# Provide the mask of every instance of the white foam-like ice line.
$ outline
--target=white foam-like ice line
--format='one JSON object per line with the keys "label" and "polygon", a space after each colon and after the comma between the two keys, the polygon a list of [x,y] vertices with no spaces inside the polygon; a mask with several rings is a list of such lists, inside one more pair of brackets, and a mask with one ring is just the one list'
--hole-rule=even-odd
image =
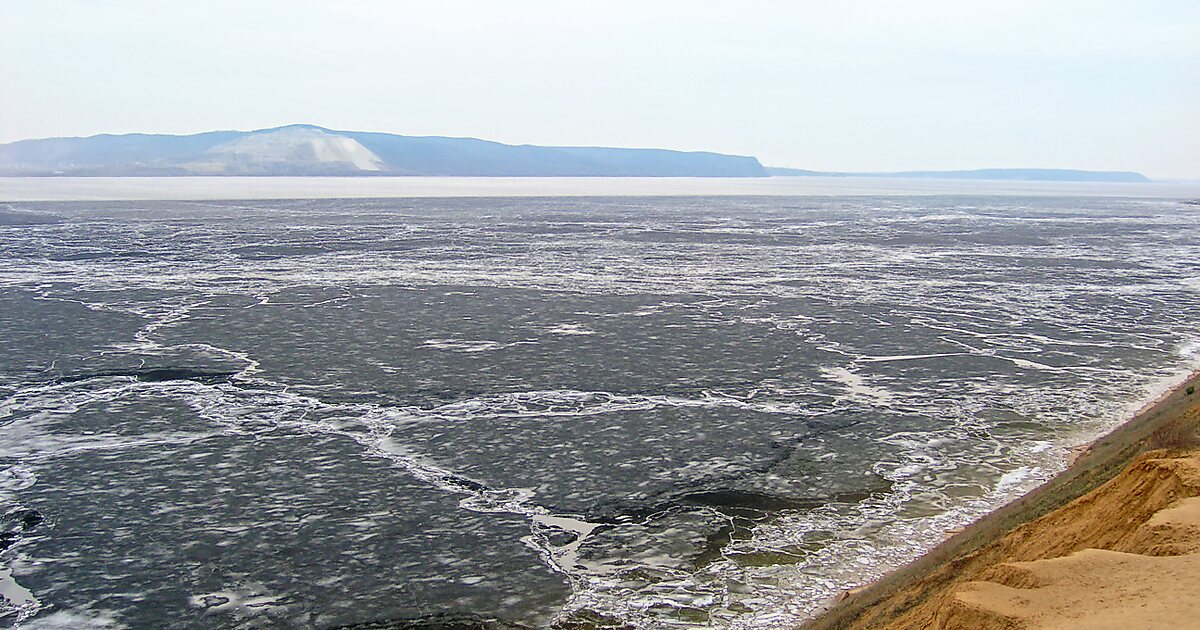
{"label": "white foam-like ice line", "polygon": [[502,349],[516,345],[516,344],[506,344],[490,340],[437,339],[429,339],[421,343],[422,347],[472,354],[474,353],[489,352]]}
{"label": "white foam-like ice line", "polygon": [[135,385],[136,381],[133,377],[99,377],[83,386],[73,382],[27,386],[0,400],[0,423],[21,413],[34,414],[70,414],[78,411],[81,405],[98,402],[112,402],[129,393]]}
{"label": "white foam-like ice line", "polygon": [[134,334],[135,341],[150,347],[159,347],[158,343],[152,340],[152,336],[161,329],[177,325],[190,317],[190,312],[209,303],[208,299],[200,301],[177,305],[166,312],[154,318],[141,329]]}
{"label": "white foam-like ice line", "polygon": [[969,356],[973,353],[944,353],[924,354],[902,355],[874,356],[862,356],[858,359],[863,362],[872,363],[876,363],[906,361],[914,361],[926,359],[941,358],[955,356]]}
{"label": "white foam-like ice line", "polygon": [[28,619],[19,626],[28,630],[114,630],[123,629],[129,627],[119,621],[117,616],[113,611],[103,610],[98,611],[85,608],[67,610],[55,610]]}
{"label": "white foam-like ice line", "polygon": [[622,394],[601,391],[547,390],[497,394],[477,397],[434,407],[422,413],[437,418],[555,417],[596,415],[618,412],[651,410],[660,407],[734,408],[762,413],[808,416],[824,415],[829,409],[815,409],[813,403],[756,402],[712,391],[702,392],[700,399],[668,395]]}
{"label": "white foam-like ice line", "polygon": [[[301,260],[271,261],[273,267],[244,274],[236,284],[228,283],[227,261],[146,263],[133,275],[125,264],[104,260],[74,261],[52,260],[33,265],[20,259],[0,274],[0,285],[24,285],[53,275],[84,290],[123,289],[177,289],[184,286],[201,290],[237,290],[263,295],[291,285],[318,284],[329,286],[362,285],[435,285],[458,284],[624,294],[659,293],[665,294],[730,293],[810,298],[822,286],[838,287],[832,294],[854,294],[854,298],[885,298],[898,292],[921,288],[926,282],[901,278],[869,281],[859,287],[846,287],[840,280],[848,270],[834,261],[870,255],[880,259],[880,265],[907,254],[869,246],[863,252],[814,246],[793,256],[744,256],[744,249],[708,243],[702,252],[715,255],[724,272],[714,271],[712,257],[689,253],[689,258],[679,259],[677,249],[669,250],[674,264],[611,268],[603,259],[593,260],[542,251],[537,266],[521,259],[510,263],[490,257],[480,261],[461,260],[383,259],[365,252],[340,252],[305,256]],[[780,283],[801,278],[806,286],[792,288]],[[1072,288],[1059,283],[1045,285],[1045,289],[1059,291]],[[609,242],[614,254],[620,256],[625,244]],[[1009,285],[997,282],[995,294],[1005,293]],[[1037,287],[1023,285],[1011,287],[1028,291]],[[629,282],[630,273],[638,278],[636,282]]]}
{"label": "white foam-like ice line", "polygon": [[547,332],[553,334],[571,336],[587,336],[596,334],[594,331],[580,324],[572,323],[564,323],[548,328]]}

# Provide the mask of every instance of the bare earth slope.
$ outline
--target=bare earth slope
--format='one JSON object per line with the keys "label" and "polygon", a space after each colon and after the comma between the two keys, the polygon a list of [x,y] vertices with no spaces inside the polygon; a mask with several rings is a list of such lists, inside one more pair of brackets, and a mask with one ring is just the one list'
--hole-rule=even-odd
{"label": "bare earth slope", "polygon": [[[1114,629],[1199,627],[1200,595],[1194,586],[1200,583],[1200,450],[1155,450],[1138,455],[1151,431],[1168,423],[1200,423],[1200,395],[1189,395],[1183,386],[1165,400],[1090,448],[1072,469],[1046,487],[983,520],[911,566],[850,597],[809,626],[813,628],[871,628],[1008,629],[1045,628]],[[1109,480],[1072,501],[1068,498],[1106,475]]]}
{"label": "bare earth slope", "polygon": [[[1146,456],[1105,486],[1066,507],[1010,534],[999,544],[1005,561],[983,571],[978,580],[957,585],[899,622],[926,622],[932,613],[937,628],[1116,628],[1184,628],[1200,618],[1200,598],[1194,588],[1200,581],[1200,554],[1190,553],[1200,551],[1200,503],[1200,457],[1156,457],[1157,453]],[[1017,561],[1040,557],[1049,559]]]}

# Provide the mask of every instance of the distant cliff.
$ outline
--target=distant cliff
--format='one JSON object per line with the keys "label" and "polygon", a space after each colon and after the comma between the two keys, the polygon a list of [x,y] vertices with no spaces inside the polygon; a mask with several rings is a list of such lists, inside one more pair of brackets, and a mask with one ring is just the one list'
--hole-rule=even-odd
{"label": "distant cliff", "polygon": [[1152,181],[1140,173],[1123,171],[1094,171],[1063,169],[1017,168],[1010,169],[1002,168],[967,170],[939,171],[865,172],[832,172],[773,167],[767,167],[768,174],[774,176],[870,177],[914,178],[933,179],[970,179],[1024,181],[1099,182],[1147,182]]}
{"label": "distant cliff", "polygon": [[309,125],[293,125],[284,127],[246,132],[218,131],[183,136],[135,134],[29,140],[0,145],[0,175],[17,176],[324,175],[525,176],[637,176],[764,177],[769,174],[756,158],[704,152],[586,147],[515,146],[471,138],[418,137],[379,133],[337,131]]}

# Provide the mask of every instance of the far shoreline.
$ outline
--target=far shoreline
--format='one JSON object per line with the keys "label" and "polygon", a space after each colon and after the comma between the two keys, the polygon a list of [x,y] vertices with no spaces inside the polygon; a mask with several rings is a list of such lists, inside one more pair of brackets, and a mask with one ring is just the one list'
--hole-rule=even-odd
{"label": "far shoreline", "polygon": [[1141,183],[889,178],[885,177],[771,177],[749,178],[693,177],[392,177],[380,176],[358,177],[155,176],[151,177],[0,177],[0,202],[133,201],[218,201],[393,198],[620,197],[697,197],[744,196],[769,197],[958,196],[1145,198],[1185,200],[1200,199],[1200,182],[1161,182]]}

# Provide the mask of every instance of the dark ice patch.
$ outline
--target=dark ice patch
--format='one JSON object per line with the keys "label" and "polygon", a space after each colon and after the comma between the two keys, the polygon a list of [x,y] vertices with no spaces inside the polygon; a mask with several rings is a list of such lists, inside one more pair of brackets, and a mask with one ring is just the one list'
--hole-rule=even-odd
{"label": "dark ice patch", "polygon": [[121,377],[133,378],[141,382],[164,382],[186,380],[204,383],[224,382],[238,373],[234,371],[219,371],[188,368],[168,368],[153,368],[130,370],[117,370],[78,374],[63,376],[54,381],[58,384],[73,383],[98,378]]}
{"label": "dark ice patch", "polygon": [[13,508],[0,517],[0,551],[4,551],[22,538],[25,533],[35,528],[45,521],[45,517],[37,510],[25,508]]}

